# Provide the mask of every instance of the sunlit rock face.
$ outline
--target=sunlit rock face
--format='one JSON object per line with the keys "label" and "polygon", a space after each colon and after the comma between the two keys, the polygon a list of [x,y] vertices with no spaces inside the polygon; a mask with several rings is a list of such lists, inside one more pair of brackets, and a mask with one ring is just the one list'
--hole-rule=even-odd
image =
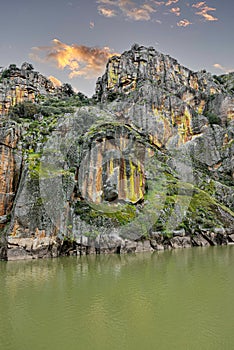
{"label": "sunlit rock face", "polygon": [[81,196],[87,200],[98,204],[104,202],[112,202],[116,203],[122,201],[130,203],[135,203],[143,199],[145,188],[144,165],[145,147],[137,141],[135,136],[131,132],[130,128],[123,126],[106,126],[103,131],[95,133],[92,138],[88,141],[88,146],[84,147],[82,159],[78,174],[78,180]]}

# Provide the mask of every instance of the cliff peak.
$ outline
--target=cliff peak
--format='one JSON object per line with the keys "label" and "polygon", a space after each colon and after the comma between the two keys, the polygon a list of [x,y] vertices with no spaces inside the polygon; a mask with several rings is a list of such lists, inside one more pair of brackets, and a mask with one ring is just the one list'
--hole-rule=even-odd
{"label": "cliff peak", "polygon": [[213,79],[212,75],[204,70],[198,72],[194,72],[187,68],[179,64],[177,60],[169,56],[156,51],[153,47],[146,47],[134,44],[129,51],[125,51],[121,56],[114,56],[110,58],[107,64],[105,73],[102,77],[98,79],[96,87],[96,97],[98,100],[103,102],[108,100],[113,93],[120,94],[126,94],[138,88],[143,84],[148,83],[154,84],[155,88],[163,89],[170,93],[175,94],[182,88],[203,92],[209,94],[219,93],[223,91],[223,88]]}

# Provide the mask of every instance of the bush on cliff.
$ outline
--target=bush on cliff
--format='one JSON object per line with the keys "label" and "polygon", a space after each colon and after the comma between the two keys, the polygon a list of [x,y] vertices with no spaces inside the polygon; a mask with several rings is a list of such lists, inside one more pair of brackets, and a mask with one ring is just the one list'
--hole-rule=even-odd
{"label": "bush on cliff", "polygon": [[211,125],[215,124],[217,125],[221,125],[221,121],[220,117],[215,114],[211,112],[206,112],[205,115],[207,117],[210,124]]}
{"label": "bush on cliff", "polygon": [[25,101],[27,102],[24,102],[17,104],[10,108],[9,113],[10,118],[14,120],[19,121],[19,119],[24,118],[30,119],[36,114],[40,112],[40,107],[30,101]]}

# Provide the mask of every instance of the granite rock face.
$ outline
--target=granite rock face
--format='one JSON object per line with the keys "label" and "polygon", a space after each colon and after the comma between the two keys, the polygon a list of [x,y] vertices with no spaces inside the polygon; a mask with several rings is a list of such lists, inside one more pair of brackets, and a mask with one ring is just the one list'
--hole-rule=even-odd
{"label": "granite rock face", "polygon": [[[91,106],[77,107],[74,112],[51,119],[44,116],[30,122],[22,120],[20,124],[6,120],[0,131],[0,147],[3,159],[0,167],[1,185],[0,222],[2,230],[2,258],[16,259],[18,254],[21,259],[97,253],[120,253],[146,251],[224,244],[233,244],[234,222],[234,202],[233,198],[234,160],[233,128],[234,122],[234,97],[232,89],[232,75],[215,77],[205,71],[194,72],[182,66],[174,59],[149,48],[136,45],[118,57],[113,57],[108,61],[105,74],[97,82],[95,98],[97,103]],[[38,86],[39,79],[29,64],[25,64],[14,73],[22,80],[23,73],[32,78],[31,83],[36,90],[45,93]],[[44,82],[49,95],[55,91],[51,85]]]}
{"label": "granite rock face", "polygon": [[5,123],[7,124],[0,123],[0,152],[1,156],[0,173],[0,225],[3,225],[7,220],[7,216],[10,215],[13,204],[14,198],[16,194],[21,174],[22,157],[20,152],[16,152],[17,146],[21,133],[20,127],[13,123]]}
{"label": "granite rock face", "polygon": [[163,90],[175,94],[190,105],[200,107],[201,112],[203,107],[201,101],[194,100],[196,94],[198,96],[203,93],[209,95],[222,92],[223,89],[215,82],[210,73],[203,71],[196,73],[182,66],[173,58],[158,52],[152,47],[148,48],[134,44],[130,51],[126,51],[120,56],[115,56],[110,59],[107,65],[106,71],[103,77],[98,79],[96,89],[97,99],[104,101],[111,98],[111,93],[124,94],[128,94],[146,83],[153,83],[156,91]]}
{"label": "granite rock face", "polygon": [[4,230],[6,223],[9,222],[16,193],[17,192],[21,174],[22,166],[22,157],[21,152],[17,151],[17,146],[21,133],[20,127],[12,123],[0,123],[0,152],[1,156],[0,167],[0,233],[2,230],[2,235],[0,235],[0,258],[6,258],[6,246],[7,242]]}
{"label": "granite rock face", "polygon": [[229,77],[218,80],[213,78],[210,73],[204,71],[194,72],[180,65],[175,59],[164,55],[150,48],[134,45],[130,51],[125,52],[119,57],[112,57],[108,62],[105,74],[98,80],[96,88],[96,99],[104,103],[114,101],[111,105],[111,110],[124,119],[126,123],[132,124],[150,137],[154,145],[160,148],[174,149],[184,145],[193,151],[194,161],[200,162],[210,171],[214,172],[217,178],[221,178],[231,171],[233,177],[233,166],[231,162],[233,155],[233,148],[234,98],[230,88],[232,81]]}
{"label": "granite rock face", "polygon": [[29,101],[34,102],[38,102],[44,97],[62,96],[66,95],[66,91],[67,83],[59,87],[55,86],[52,81],[44,76],[38,72],[34,71],[33,67],[30,63],[24,62],[20,68],[13,64],[4,70],[0,71],[0,115],[7,115],[10,107],[22,102]]}

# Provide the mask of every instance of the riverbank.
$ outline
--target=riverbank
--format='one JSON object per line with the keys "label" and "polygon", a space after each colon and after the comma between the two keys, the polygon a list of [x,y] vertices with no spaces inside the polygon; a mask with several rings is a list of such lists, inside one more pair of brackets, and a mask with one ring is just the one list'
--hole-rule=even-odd
{"label": "riverbank", "polygon": [[121,254],[147,252],[159,251],[195,247],[202,247],[224,245],[234,245],[234,234],[232,228],[229,231],[222,228],[216,228],[212,230],[202,229],[192,235],[186,235],[184,230],[174,231],[173,236],[169,237],[159,232],[153,232],[148,239],[143,237],[135,241],[122,238],[116,235],[100,235],[94,239],[89,237],[82,236],[75,240],[63,240],[56,237],[43,237],[21,238],[9,237],[7,245],[2,251],[1,259],[10,261],[15,260],[50,258],[56,258],[60,256],[73,256],[95,254]]}

